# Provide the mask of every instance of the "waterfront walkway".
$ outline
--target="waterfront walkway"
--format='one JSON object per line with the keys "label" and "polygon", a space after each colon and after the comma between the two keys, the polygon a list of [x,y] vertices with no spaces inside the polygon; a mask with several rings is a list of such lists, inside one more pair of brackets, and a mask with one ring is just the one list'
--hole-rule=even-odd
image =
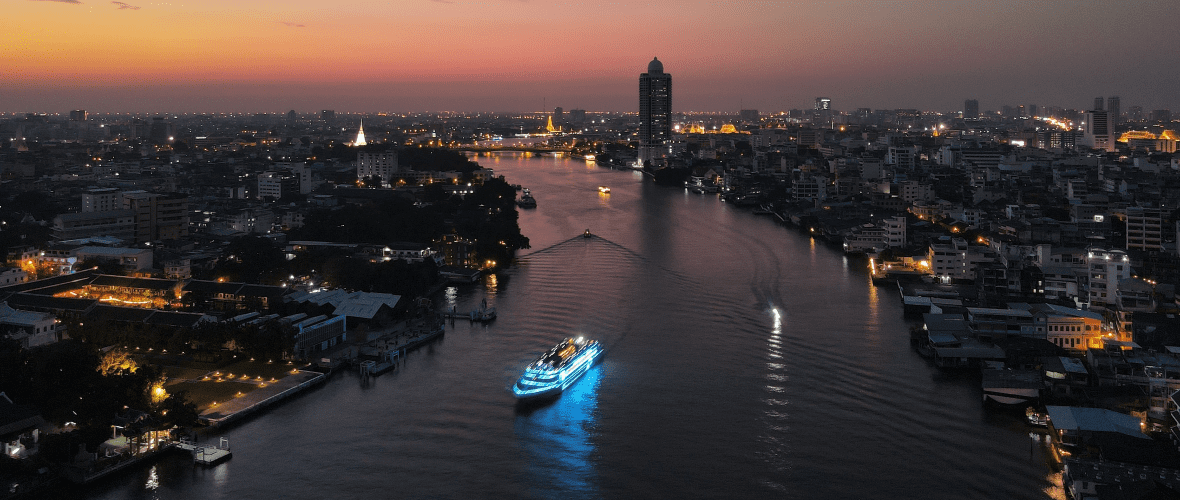
{"label": "waterfront walkway", "polygon": [[202,411],[198,417],[201,422],[213,426],[219,426],[238,419],[305,390],[324,381],[327,377],[322,373],[300,370],[295,373],[282,378],[277,381],[224,402],[219,402],[214,406]]}

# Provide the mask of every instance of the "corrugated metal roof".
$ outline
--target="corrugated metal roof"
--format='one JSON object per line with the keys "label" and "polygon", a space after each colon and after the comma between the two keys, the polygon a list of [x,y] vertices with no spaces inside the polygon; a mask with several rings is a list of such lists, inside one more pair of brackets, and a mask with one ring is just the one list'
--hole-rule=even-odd
{"label": "corrugated metal roof", "polygon": [[1136,417],[1105,409],[1048,405],[1046,409],[1053,427],[1060,430],[1086,431],[1093,432],[1112,432],[1145,439],[1149,439],[1141,430],[1141,420]]}

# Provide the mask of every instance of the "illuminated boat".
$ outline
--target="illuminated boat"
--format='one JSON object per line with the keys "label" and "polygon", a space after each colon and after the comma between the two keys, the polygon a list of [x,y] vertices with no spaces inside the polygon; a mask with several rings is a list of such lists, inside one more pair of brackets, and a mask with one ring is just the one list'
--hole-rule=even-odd
{"label": "illuminated boat", "polygon": [[526,188],[522,191],[522,196],[517,202],[518,207],[531,209],[537,207],[537,203],[535,199],[531,194],[530,190]]}
{"label": "illuminated boat", "polygon": [[518,400],[535,399],[557,396],[573,384],[590,368],[601,353],[601,346],[597,341],[580,338],[575,339],[571,338],[564,340],[527,367],[523,375],[513,387],[513,392]]}
{"label": "illuminated boat", "polygon": [[598,186],[598,191],[603,194],[609,194],[610,192],[610,188],[606,186]]}

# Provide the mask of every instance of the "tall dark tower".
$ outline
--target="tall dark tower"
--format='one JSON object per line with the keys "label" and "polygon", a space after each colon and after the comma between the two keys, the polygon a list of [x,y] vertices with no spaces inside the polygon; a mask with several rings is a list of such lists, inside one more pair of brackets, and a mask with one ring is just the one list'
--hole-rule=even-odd
{"label": "tall dark tower", "polygon": [[968,99],[964,101],[963,114],[963,120],[979,120],[979,103],[977,99]]}
{"label": "tall dark tower", "polygon": [[638,159],[641,164],[664,155],[663,146],[671,137],[671,75],[664,73],[662,64],[657,58],[653,58],[646,73],[641,74],[639,81],[639,117],[640,121],[639,134],[640,146]]}

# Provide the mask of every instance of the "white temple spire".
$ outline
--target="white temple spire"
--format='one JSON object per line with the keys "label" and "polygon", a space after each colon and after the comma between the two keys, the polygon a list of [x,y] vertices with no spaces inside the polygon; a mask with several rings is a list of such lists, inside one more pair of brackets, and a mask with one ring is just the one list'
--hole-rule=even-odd
{"label": "white temple spire", "polygon": [[356,139],[354,142],[354,146],[363,146],[367,145],[363,129],[363,117],[360,123],[360,125]]}

